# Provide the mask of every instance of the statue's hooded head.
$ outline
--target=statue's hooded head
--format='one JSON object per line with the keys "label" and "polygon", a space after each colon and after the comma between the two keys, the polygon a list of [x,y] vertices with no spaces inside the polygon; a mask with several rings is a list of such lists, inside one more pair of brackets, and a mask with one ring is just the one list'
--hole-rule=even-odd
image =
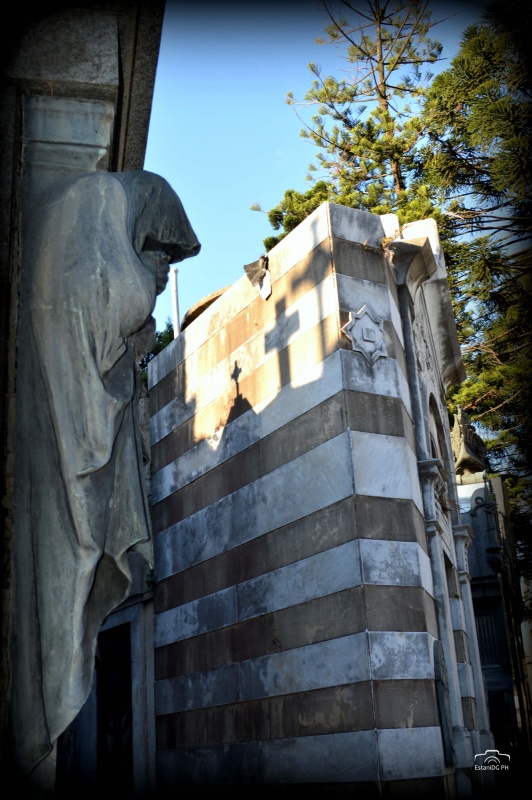
{"label": "statue's hooded head", "polygon": [[132,245],[143,262],[155,275],[158,292],[162,291],[166,283],[168,272],[168,265],[196,255],[201,247],[189,221],[179,198],[168,182],[163,178],[153,173],[138,170],[113,174],[123,186],[128,200],[127,223]]}

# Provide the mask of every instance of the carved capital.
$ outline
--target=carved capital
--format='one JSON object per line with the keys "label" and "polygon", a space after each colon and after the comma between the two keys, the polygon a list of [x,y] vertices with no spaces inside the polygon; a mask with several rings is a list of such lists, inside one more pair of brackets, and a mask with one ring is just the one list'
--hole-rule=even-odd
{"label": "carved capital", "polygon": [[453,537],[455,544],[455,549],[457,557],[457,565],[460,579],[470,579],[468,561],[468,548],[472,545],[474,536],[471,528],[467,525],[453,525]]}
{"label": "carved capital", "polygon": [[449,514],[450,510],[447,482],[448,483],[447,475],[442,462],[440,459],[426,459],[428,460],[418,461],[418,470],[422,491],[426,518],[435,520],[440,516],[445,517]]}

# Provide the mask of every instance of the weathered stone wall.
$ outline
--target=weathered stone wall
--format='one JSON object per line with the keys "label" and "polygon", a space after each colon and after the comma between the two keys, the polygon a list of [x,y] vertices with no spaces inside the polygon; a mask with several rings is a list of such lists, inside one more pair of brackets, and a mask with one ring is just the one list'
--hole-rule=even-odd
{"label": "weathered stone wall", "polygon": [[[442,455],[430,450],[430,402],[444,407],[446,383],[459,377],[461,367],[436,229],[413,231],[414,242],[392,241],[399,235],[397,219],[324,204],[270,253],[272,295],[264,302],[244,275],[150,364],[150,398],[152,405],[152,491],[155,561],[155,700],[159,786],[187,783],[340,783],[423,780],[425,790],[445,785],[456,770],[470,767],[473,749],[463,713],[454,627],[467,635],[459,586],[447,578],[457,564],[450,513],[436,502],[445,480]],[[422,304],[425,316],[424,367],[412,325]],[[461,609],[451,611],[450,590]],[[463,647],[459,660],[470,663]]]}

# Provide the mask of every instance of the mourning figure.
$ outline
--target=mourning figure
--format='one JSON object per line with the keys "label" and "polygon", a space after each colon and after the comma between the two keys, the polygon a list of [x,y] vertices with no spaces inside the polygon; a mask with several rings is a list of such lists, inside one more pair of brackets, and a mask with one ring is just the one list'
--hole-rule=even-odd
{"label": "mourning figure", "polygon": [[129,595],[131,581],[126,552],[133,546],[149,539],[150,525],[137,414],[139,375],[136,363],[154,333],[153,307],[168,278],[169,265],[199,253],[200,246],[177,195],[163,178],[145,171],[118,173],[92,173],[65,180],[40,201],[23,236],[23,266],[20,302],[17,389],[15,495],[15,534],[13,544],[13,612],[11,651],[11,734],[15,760],[28,775],[52,753],[54,743],[78,713],[90,692],[98,631],[107,614]]}

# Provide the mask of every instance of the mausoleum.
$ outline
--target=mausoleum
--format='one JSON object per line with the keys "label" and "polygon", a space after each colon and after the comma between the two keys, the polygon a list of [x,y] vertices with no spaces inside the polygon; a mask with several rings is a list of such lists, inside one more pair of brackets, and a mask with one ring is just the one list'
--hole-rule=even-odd
{"label": "mausoleum", "polygon": [[155,562],[154,613],[156,764],[158,786],[211,783],[303,783],[375,785],[398,781],[420,791],[467,791],[475,755],[492,746],[477,644],[467,560],[472,534],[459,517],[445,396],[448,386],[464,378],[441,248],[435,221],[425,220],[400,228],[398,220],[325,203],[269,253],[271,295],[265,300],[245,275],[197,317],[150,365],[152,464],[151,496]]}

